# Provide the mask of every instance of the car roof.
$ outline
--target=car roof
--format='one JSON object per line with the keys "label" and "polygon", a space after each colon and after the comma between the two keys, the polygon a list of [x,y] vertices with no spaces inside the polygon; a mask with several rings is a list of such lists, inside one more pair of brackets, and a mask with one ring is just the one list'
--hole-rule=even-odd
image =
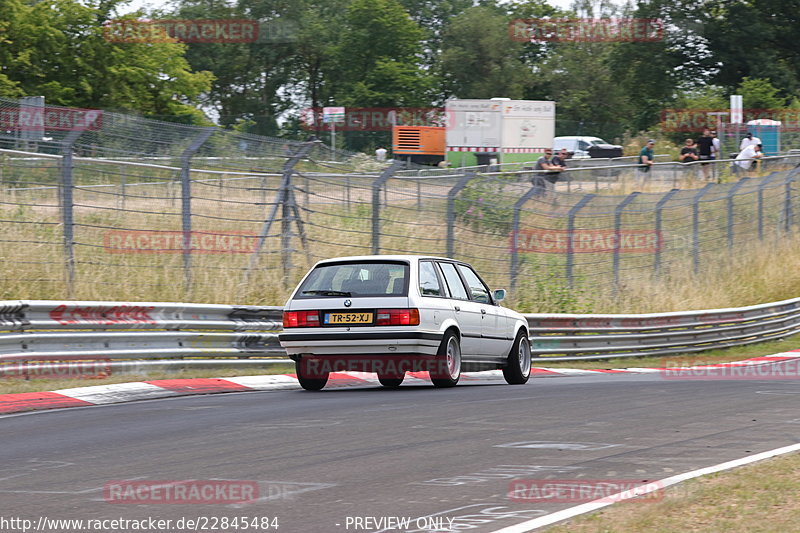
{"label": "car roof", "polygon": [[331,262],[350,261],[373,261],[378,260],[401,261],[407,261],[409,262],[422,259],[431,259],[436,260],[455,261],[452,259],[442,257],[423,255],[365,255],[361,256],[345,256],[326,259],[320,261],[316,264],[323,264]]}

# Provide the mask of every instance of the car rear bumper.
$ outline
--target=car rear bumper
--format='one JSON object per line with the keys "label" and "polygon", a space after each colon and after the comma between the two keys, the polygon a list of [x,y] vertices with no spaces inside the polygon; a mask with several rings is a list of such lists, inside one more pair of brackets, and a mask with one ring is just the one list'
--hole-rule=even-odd
{"label": "car rear bumper", "polygon": [[284,332],[279,334],[280,343],[289,355],[340,356],[358,355],[381,356],[388,356],[404,354],[432,356],[436,354],[443,337],[443,333],[416,331],[412,332],[382,331],[339,332],[321,331],[317,328],[313,331],[300,331]]}

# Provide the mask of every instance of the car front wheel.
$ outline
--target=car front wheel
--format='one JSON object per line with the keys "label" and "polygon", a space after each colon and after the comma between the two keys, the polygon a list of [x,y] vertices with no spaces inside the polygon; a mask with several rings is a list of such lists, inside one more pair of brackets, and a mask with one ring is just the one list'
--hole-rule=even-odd
{"label": "car front wheel", "polygon": [[329,372],[315,372],[312,374],[308,373],[304,367],[303,358],[299,357],[295,362],[296,375],[301,387],[306,390],[311,391],[317,391],[322,389],[327,383],[329,376]]}
{"label": "car front wheel", "polygon": [[526,334],[525,330],[520,330],[515,339],[507,359],[507,365],[502,369],[504,377],[508,384],[524,384],[529,380],[531,369],[531,351],[530,342]]}
{"label": "car front wheel", "polygon": [[435,363],[436,368],[430,374],[433,386],[442,388],[455,386],[459,380],[461,372],[461,353],[459,339],[456,333],[452,331],[448,331],[439,348]]}

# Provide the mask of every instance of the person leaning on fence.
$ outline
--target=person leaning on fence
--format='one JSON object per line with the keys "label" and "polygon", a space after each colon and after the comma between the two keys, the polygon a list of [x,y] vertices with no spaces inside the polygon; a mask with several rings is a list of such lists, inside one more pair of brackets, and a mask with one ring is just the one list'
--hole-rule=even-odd
{"label": "person leaning on fence", "polygon": [[703,135],[697,140],[697,144],[699,159],[704,163],[701,163],[703,172],[704,178],[708,179],[710,170],[708,161],[713,159],[712,154],[714,142],[710,129],[703,129]]}
{"label": "person leaning on fence", "polygon": [[763,158],[762,147],[761,143],[756,145],[749,145],[737,155],[734,165],[736,170],[747,171],[751,170],[753,167],[753,161]]}
{"label": "person leaning on fence", "polygon": [[[534,168],[537,171],[532,178],[532,185],[537,191],[533,196],[544,196],[546,189],[546,183],[551,180],[550,174],[555,174],[555,179],[552,183],[558,180],[558,176],[561,171],[565,170],[564,166],[556,164],[553,157],[553,149],[545,149],[543,156],[538,159]],[[550,172],[540,172],[542,171],[552,171]]]}
{"label": "person leaning on fence", "polygon": [[638,158],[639,170],[642,173],[648,173],[654,161],[654,153],[653,149],[656,141],[651,138],[641,150]]}
{"label": "person leaning on fence", "polygon": [[752,132],[748,132],[745,136],[740,143],[739,151],[743,151],[749,146],[761,145],[761,141],[760,138],[753,136]]}
{"label": "person leaning on fence", "polygon": [[698,152],[697,147],[693,139],[689,138],[685,140],[685,146],[681,150],[679,157],[679,161],[682,163],[690,163],[699,160],[699,156]]}

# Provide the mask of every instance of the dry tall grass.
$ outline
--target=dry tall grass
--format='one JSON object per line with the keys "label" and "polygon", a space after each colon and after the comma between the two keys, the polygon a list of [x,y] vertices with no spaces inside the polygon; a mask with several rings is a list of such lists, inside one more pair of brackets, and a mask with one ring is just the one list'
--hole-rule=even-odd
{"label": "dry tall grass", "polygon": [[[309,245],[304,248],[293,225],[290,242],[293,268],[287,270],[280,237],[281,225],[278,220],[272,227],[256,269],[246,277],[251,253],[192,254],[191,285],[186,290],[182,256],[177,249],[169,253],[113,253],[103,245],[108,231],[121,228],[180,232],[180,191],[167,172],[152,174],[153,183],[138,186],[117,183],[119,173],[103,176],[93,167],[78,169],[80,187],[75,191],[75,282],[70,292],[66,283],[61,220],[56,189],[20,190],[0,189],[1,250],[4,267],[0,287],[0,299],[65,299],[151,301],[181,301],[273,305],[281,305],[294,285],[313,261],[331,256],[371,254],[372,178],[301,176],[297,181],[296,198]],[[572,288],[563,281],[563,257],[551,255],[523,264],[517,288],[507,304],[525,312],[653,312],[748,305],[800,295],[800,273],[792,266],[800,262],[799,239],[770,233],[766,241],[745,240],[732,251],[704,252],[701,273],[694,276],[686,250],[675,251],[667,273],[659,280],[648,274],[652,256],[625,257],[626,266],[637,268],[623,273],[616,294],[609,291],[608,254],[576,264],[576,279]],[[426,183],[422,197],[416,182],[393,180],[382,194],[388,205],[381,209],[381,253],[446,254],[445,198],[454,181]],[[193,186],[193,231],[258,235],[270,213],[280,177],[274,176],[248,179],[197,181]],[[509,287],[510,265],[508,227],[510,206],[528,187],[520,183],[506,187],[501,196],[488,202],[477,213],[487,219],[462,217],[455,228],[456,256],[473,263],[493,287]],[[527,206],[522,213],[522,227],[562,227],[568,204],[552,209]],[[752,226],[752,214],[745,210],[737,216]],[[43,170],[39,180],[52,179],[55,168]],[[690,215],[689,208],[672,214],[679,221]],[[634,186],[624,180],[618,193],[631,191]],[[89,184],[112,183],[112,188],[86,188]],[[610,214],[603,214],[602,227],[609,227]],[[718,224],[712,215],[707,215],[704,224]],[[715,230],[714,239],[724,239],[724,232]],[[625,221],[635,227],[635,218]]]}

